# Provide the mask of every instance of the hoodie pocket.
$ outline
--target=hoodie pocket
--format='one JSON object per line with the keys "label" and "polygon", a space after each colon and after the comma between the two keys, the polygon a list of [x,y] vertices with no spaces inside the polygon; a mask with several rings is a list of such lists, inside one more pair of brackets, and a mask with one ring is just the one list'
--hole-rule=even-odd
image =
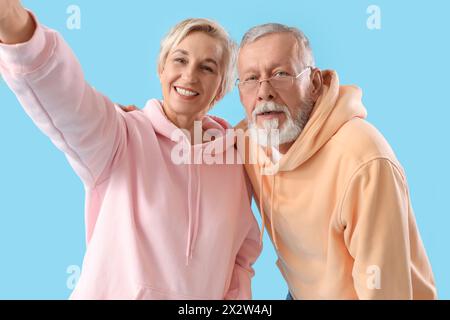
{"label": "hoodie pocket", "polygon": [[138,289],[135,296],[135,300],[208,300],[212,298],[201,297],[199,296],[193,296],[171,291],[157,289],[147,285],[138,285]]}

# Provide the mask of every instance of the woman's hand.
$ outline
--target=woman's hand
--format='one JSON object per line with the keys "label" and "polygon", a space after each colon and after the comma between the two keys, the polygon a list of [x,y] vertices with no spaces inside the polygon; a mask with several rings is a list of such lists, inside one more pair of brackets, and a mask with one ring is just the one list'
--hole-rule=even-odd
{"label": "woman's hand", "polygon": [[0,0],[0,22],[8,15],[12,7],[17,5],[20,4],[19,0]]}
{"label": "woman's hand", "polygon": [[0,0],[0,42],[7,44],[15,44],[28,41],[32,36],[36,28],[34,20],[21,4],[19,0]]}

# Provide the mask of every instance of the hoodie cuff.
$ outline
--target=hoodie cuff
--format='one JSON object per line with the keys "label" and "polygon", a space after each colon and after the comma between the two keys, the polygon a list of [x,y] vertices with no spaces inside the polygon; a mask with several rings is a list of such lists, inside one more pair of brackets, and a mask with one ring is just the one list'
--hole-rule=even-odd
{"label": "hoodie cuff", "polygon": [[29,73],[37,69],[48,61],[51,54],[54,41],[54,37],[52,37],[52,33],[45,32],[44,27],[39,22],[35,15],[31,11],[27,10],[35,21],[36,23],[36,29],[31,39],[26,42],[12,45],[0,43],[0,62],[3,68],[12,73],[19,74]]}

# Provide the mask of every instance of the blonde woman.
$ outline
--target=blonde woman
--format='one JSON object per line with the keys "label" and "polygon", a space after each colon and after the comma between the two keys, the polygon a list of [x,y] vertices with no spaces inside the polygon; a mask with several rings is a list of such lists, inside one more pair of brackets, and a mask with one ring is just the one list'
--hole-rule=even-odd
{"label": "blonde woman", "polygon": [[[162,42],[158,67],[163,96],[162,101],[151,99],[143,110],[127,113],[93,88],[85,80],[80,65],[60,34],[41,25],[32,13],[24,9],[18,0],[0,0],[0,69],[3,77],[33,121],[67,157],[71,165],[83,182],[86,192],[86,231],[87,247],[80,279],[70,298],[77,299],[251,299],[252,265],[260,253],[259,229],[251,211],[249,194],[242,164],[179,164],[174,161],[174,149],[181,145],[194,156],[213,149],[223,157],[235,150],[227,130],[230,126],[223,120],[206,115],[207,111],[226,94],[233,84],[233,65],[235,58],[235,46],[223,28],[213,21],[202,19],[189,19],[176,25]],[[199,120],[201,133],[210,130],[216,132],[215,140],[193,143],[189,137],[194,134],[194,122]],[[174,134],[182,128],[186,134],[181,136]]]}

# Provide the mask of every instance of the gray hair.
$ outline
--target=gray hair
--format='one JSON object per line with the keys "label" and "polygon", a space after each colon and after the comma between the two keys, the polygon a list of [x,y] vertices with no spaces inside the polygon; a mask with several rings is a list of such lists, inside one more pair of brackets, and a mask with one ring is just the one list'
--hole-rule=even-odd
{"label": "gray hair", "polygon": [[290,27],[282,24],[276,23],[268,23],[256,26],[247,31],[243,37],[240,45],[240,49],[249,44],[263,37],[271,34],[280,33],[289,33],[293,35],[296,39],[299,45],[300,60],[303,68],[309,66],[314,67],[315,63],[312,50],[309,39],[306,36],[301,30],[295,27]]}

